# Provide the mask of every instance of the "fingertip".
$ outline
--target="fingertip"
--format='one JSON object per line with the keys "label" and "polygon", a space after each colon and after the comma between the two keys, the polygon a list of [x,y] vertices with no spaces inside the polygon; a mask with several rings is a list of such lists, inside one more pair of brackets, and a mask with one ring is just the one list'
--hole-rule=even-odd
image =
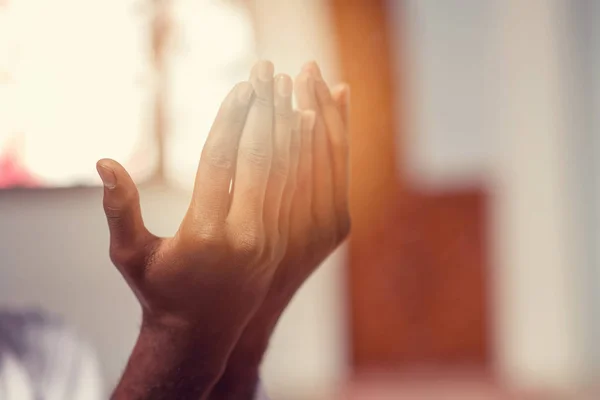
{"label": "fingertip", "polygon": [[274,96],[274,75],[274,66],[272,62],[265,60],[261,60],[256,63],[253,68],[251,74],[250,81],[254,88],[254,92],[257,98],[266,104],[272,104]]}
{"label": "fingertip", "polygon": [[332,91],[332,97],[342,117],[345,128],[348,128],[350,115],[350,87],[347,83],[343,83],[336,86]]}
{"label": "fingertip", "polygon": [[235,87],[234,92],[235,90],[236,97],[241,104],[248,104],[250,101],[254,93],[254,89],[251,83],[246,81],[238,83]]}
{"label": "fingertip", "polygon": [[118,165],[114,160],[108,159],[100,159],[96,164],[96,168],[99,175],[105,187],[110,190],[115,189],[117,184],[117,179],[115,171],[115,164]]}
{"label": "fingertip", "polygon": [[350,102],[351,93],[351,89],[349,84],[345,83],[343,83],[339,86],[341,86],[345,101],[348,103]]}
{"label": "fingertip", "polygon": [[308,72],[317,80],[323,80],[323,78],[321,70],[318,64],[315,60],[313,60],[308,62],[303,66],[302,71],[304,71]]}
{"label": "fingertip", "polygon": [[310,73],[306,71],[302,71],[297,75],[295,80],[294,83],[295,87],[297,88],[304,85],[308,85],[310,78],[311,80],[311,75]]}
{"label": "fingertip", "polygon": [[292,80],[290,76],[286,74],[278,74],[275,78],[275,84],[278,95],[282,97],[290,97],[292,93],[293,89],[293,84]]}
{"label": "fingertip", "polygon": [[311,74],[305,71],[299,74],[296,78],[294,85],[295,95],[297,102],[298,106],[305,109],[316,109],[318,104],[317,102],[315,90],[315,81]]}
{"label": "fingertip", "polygon": [[275,78],[275,83],[274,90],[275,94],[274,99],[274,103],[277,115],[285,117],[286,119],[289,118],[293,110],[292,106],[293,98],[292,100],[293,87],[293,83],[291,78],[286,74],[278,74]]}
{"label": "fingertip", "polygon": [[117,162],[113,160],[108,158],[103,158],[99,160],[98,160],[96,164],[97,167],[102,166],[110,168],[111,165]]}
{"label": "fingertip", "polygon": [[97,164],[97,170],[106,188],[112,190],[118,187],[120,191],[121,188],[129,190],[133,186],[135,189],[135,185],[131,177],[125,168],[118,162],[112,159],[105,158],[98,161]]}
{"label": "fingertip", "polygon": [[339,105],[343,105],[349,103],[350,93],[350,88],[348,84],[346,83],[341,83],[337,85],[331,90],[331,94],[334,99]]}
{"label": "fingertip", "polygon": [[252,70],[252,75],[256,76],[259,80],[264,81],[269,81],[273,79],[274,71],[274,65],[271,61],[267,60],[259,60],[254,66]]}

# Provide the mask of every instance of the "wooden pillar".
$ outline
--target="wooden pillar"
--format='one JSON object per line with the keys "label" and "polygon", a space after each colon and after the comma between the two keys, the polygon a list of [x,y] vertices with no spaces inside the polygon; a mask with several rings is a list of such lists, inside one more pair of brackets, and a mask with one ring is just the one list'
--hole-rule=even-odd
{"label": "wooden pillar", "polygon": [[[469,364],[475,367],[486,367],[489,361],[485,222],[487,214],[485,188],[439,192],[421,193],[407,178],[405,164],[406,144],[404,140],[407,114],[404,106],[408,96],[403,84],[405,62],[393,63],[398,59],[392,51],[405,52],[392,45],[388,2],[381,0],[330,0],[337,38],[342,79],[350,84],[352,92],[351,137],[351,183],[350,198],[353,227],[349,249],[348,292],[351,360],[355,371],[372,368],[404,369],[425,366],[439,367]],[[402,43],[404,38],[394,38]]]}

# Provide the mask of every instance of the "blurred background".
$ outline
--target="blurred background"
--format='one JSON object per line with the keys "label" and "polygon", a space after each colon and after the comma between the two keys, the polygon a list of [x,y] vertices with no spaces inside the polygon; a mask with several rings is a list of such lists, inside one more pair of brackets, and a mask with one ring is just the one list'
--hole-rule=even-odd
{"label": "blurred background", "polygon": [[357,399],[593,399],[600,370],[600,245],[599,116],[600,2],[581,0],[238,0],[100,0],[0,0],[0,186],[10,189],[0,191],[0,306],[8,308],[39,308],[61,315],[97,348],[108,392],[118,379],[139,330],[140,312],[134,297],[107,257],[108,239],[94,164],[99,157],[114,157],[129,167],[140,186],[144,215],[149,228],[159,235],[173,235],[186,209],[201,148],[222,96],[235,82],[245,78],[255,58],[272,59],[277,71],[296,75],[305,61],[318,60],[329,83],[349,82],[352,92],[352,237],[301,289],[279,324],[262,371],[271,396],[278,400]]}

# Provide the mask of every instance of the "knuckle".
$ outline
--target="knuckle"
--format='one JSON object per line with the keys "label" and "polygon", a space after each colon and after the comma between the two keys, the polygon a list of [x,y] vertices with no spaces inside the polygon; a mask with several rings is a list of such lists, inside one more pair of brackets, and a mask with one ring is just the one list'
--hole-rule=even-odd
{"label": "knuckle", "polygon": [[273,247],[271,255],[270,261],[273,261],[278,262],[282,260],[285,255],[287,248],[287,240],[283,239],[280,243]]}
{"label": "knuckle", "polygon": [[104,208],[105,214],[110,224],[111,223],[118,223],[119,220],[121,215],[122,215],[123,209],[122,207],[117,207],[113,205],[104,203]]}
{"label": "knuckle", "polygon": [[272,262],[275,258],[276,254],[276,247],[272,244],[274,243],[266,243],[264,248],[259,258],[260,264],[268,264]]}
{"label": "knuckle", "polygon": [[232,241],[232,248],[235,259],[247,264],[248,263],[253,263],[259,261],[264,255],[266,246],[263,235],[252,230],[238,233]]}
{"label": "knuckle", "polygon": [[285,250],[285,244],[284,236],[280,234],[278,229],[275,229],[270,236],[266,243],[263,260],[266,263],[271,263],[281,258]]}
{"label": "knuckle", "polygon": [[268,148],[268,146],[252,146],[240,150],[240,157],[244,158],[247,162],[256,167],[261,168],[269,168],[271,164],[271,153]]}
{"label": "knuckle", "polygon": [[194,241],[200,248],[205,249],[211,252],[221,252],[224,248],[225,243],[222,232],[219,229],[207,227],[203,228],[194,234]]}
{"label": "knuckle", "polygon": [[134,209],[134,208],[139,206],[139,194],[137,190],[122,193],[122,197],[117,201],[113,201],[116,199],[109,199],[105,198],[103,204],[104,211],[106,216],[110,222],[117,222],[121,218],[123,214]]}
{"label": "knuckle", "polygon": [[211,223],[206,223],[202,215],[188,214],[184,219],[176,235],[180,244],[186,249],[193,251],[199,251],[203,253],[218,256],[225,252],[227,243],[222,225]]}
{"label": "knuckle", "polygon": [[111,261],[118,267],[122,268],[126,268],[134,266],[144,262],[144,253],[134,248],[127,248],[111,246],[109,253]]}
{"label": "knuckle", "polygon": [[220,146],[207,143],[203,150],[202,159],[209,165],[216,168],[223,169],[231,169],[233,166],[233,160],[228,151]]}
{"label": "knuckle", "polygon": [[258,92],[257,91],[255,99],[254,100],[254,104],[261,107],[265,107],[269,109],[273,109],[274,105],[274,101],[272,97],[264,93]]}
{"label": "knuckle", "polygon": [[271,167],[271,172],[275,175],[281,177],[287,177],[289,170],[289,164],[287,158],[286,158],[282,156],[276,156],[273,160]]}
{"label": "knuckle", "polygon": [[247,239],[239,239],[234,242],[234,252],[235,258],[245,264],[249,263],[253,263],[259,260],[262,254],[262,249],[255,240]]}

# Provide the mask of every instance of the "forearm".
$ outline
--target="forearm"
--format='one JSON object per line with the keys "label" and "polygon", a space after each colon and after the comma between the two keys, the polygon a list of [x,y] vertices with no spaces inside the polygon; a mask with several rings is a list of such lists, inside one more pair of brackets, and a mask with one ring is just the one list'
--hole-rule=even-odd
{"label": "forearm", "polygon": [[146,400],[179,399],[205,399],[223,371],[229,351],[223,341],[215,338],[209,343],[204,337],[206,333],[197,328],[179,327],[175,328],[152,324],[144,323],[137,341],[121,380],[110,399],[115,400],[132,400],[141,399]]}
{"label": "forearm", "polygon": [[252,343],[244,337],[245,344],[238,343],[235,352],[229,360],[224,372],[212,390],[209,397],[210,400],[224,400],[233,398],[241,400],[254,400],[254,396],[259,379],[259,370],[263,355],[266,350],[268,343],[268,339],[262,339]]}
{"label": "forearm", "polygon": [[234,398],[241,400],[263,400],[255,398],[259,379],[259,372],[262,361],[269,344],[270,339],[284,307],[274,307],[270,309],[266,303],[254,317],[241,336],[228,360],[225,370],[212,390],[209,397],[210,400],[226,400]]}

